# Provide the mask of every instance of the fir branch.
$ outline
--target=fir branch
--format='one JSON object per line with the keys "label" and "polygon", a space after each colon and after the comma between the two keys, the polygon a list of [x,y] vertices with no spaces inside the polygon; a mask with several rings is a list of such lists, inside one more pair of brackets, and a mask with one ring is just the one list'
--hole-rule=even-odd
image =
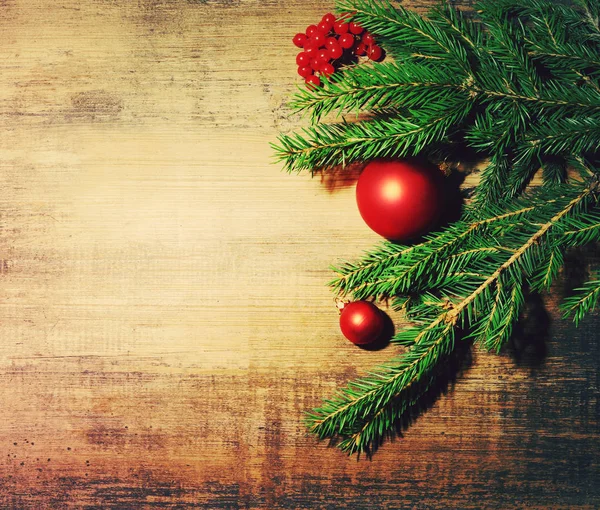
{"label": "fir branch", "polygon": [[600,27],[599,23],[600,15],[600,6],[597,0],[576,0],[577,4],[579,4],[583,9],[585,15],[584,19],[592,30],[597,33],[600,33]]}
{"label": "fir branch", "polygon": [[421,380],[424,374],[430,371],[444,355],[449,353],[453,347],[453,326],[443,323],[443,316],[441,316],[419,332],[412,349],[402,357],[382,367],[368,376],[351,383],[337,395],[324,402],[323,406],[314,410],[308,417],[308,424],[311,430],[322,438],[348,435],[354,432],[357,424],[387,405],[396,396]]}
{"label": "fir branch", "polygon": [[[431,310],[437,310],[437,315],[427,324],[409,330],[408,335],[402,335],[398,342],[414,345],[405,355],[368,376],[348,385],[343,391],[310,414],[309,423],[311,430],[322,438],[342,436],[342,447],[350,452],[367,449],[382,440],[383,432],[391,426],[390,418],[397,419],[410,405],[410,400],[392,410],[382,410],[392,405],[392,401],[410,390],[414,385],[428,383],[433,367],[441,362],[453,350],[455,327],[476,328],[476,334],[487,348],[499,350],[509,337],[523,303],[522,278],[532,275],[541,257],[538,248],[546,237],[554,230],[562,232],[565,219],[585,207],[592,192],[589,187],[566,186],[562,188],[563,196],[548,203],[543,191],[537,192],[522,203],[533,201],[538,207],[533,209],[546,221],[525,225],[517,237],[520,241],[493,269],[487,264],[473,264],[478,272],[485,272],[484,281],[459,297],[448,300],[446,306],[440,307],[435,303]],[[423,252],[425,259],[431,255],[432,246],[430,242]],[[509,292],[497,297],[506,287],[510,288]],[[495,291],[496,301],[491,299]],[[492,308],[491,302],[498,303]]]}
{"label": "fir branch", "polygon": [[484,346],[489,350],[494,351],[498,353],[509,339],[512,333],[513,326],[517,321],[520,311],[524,304],[524,297],[521,285],[518,284],[513,286],[511,293],[502,310],[503,314],[500,320],[500,327],[488,334],[484,342]]}
{"label": "fir branch", "polygon": [[527,187],[536,173],[539,169],[541,165],[541,159],[538,151],[534,150],[523,151],[514,161],[511,167],[509,176],[503,194],[503,198],[511,198],[519,196]]}
{"label": "fir branch", "polygon": [[466,19],[460,11],[448,3],[442,3],[433,7],[429,14],[430,21],[439,25],[441,29],[457,39],[465,48],[465,52],[469,57],[471,53],[480,54],[483,43],[483,33],[478,26]]}
{"label": "fir branch", "polygon": [[482,318],[479,324],[475,326],[472,335],[485,349],[492,351],[499,352],[503,346],[508,340],[512,332],[513,325],[517,320],[524,303],[524,297],[521,285],[521,282],[514,283],[506,288],[502,283],[502,277],[496,281],[495,296],[492,307],[488,310],[486,314],[482,314]]}
{"label": "fir branch", "polygon": [[386,405],[382,407],[368,419],[362,421],[356,431],[343,438],[338,445],[341,450],[349,454],[365,452],[370,455],[382,444],[386,437],[392,437],[398,427],[400,421],[406,418],[412,409],[420,405],[424,396],[437,384],[438,373],[432,373],[424,377],[417,383],[411,385],[409,389],[403,391],[403,394],[395,397]]}
{"label": "fir branch", "polygon": [[[413,282],[409,281],[402,285],[400,281],[423,269],[429,264],[444,259],[449,250],[455,250],[452,257],[472,260],[479,255],[497,251],[494,247],[479,246],[475,249],[460,252],[457,248],[464,245],[470,237],[493,224],[500,223],[504,229],[510,224],[521,224],[526,216],[535,210],[536,206],[525,204],[518,207],[513,207],[508,211],[487,207],[488,217],[483,217],[477,206],[465,213],[465,220],[456,223],[423,243],[409,247],[388,242],[384,243],[375,251],[367,254],[365,258],[358,263],[347,263],[339,268],[333,268],[340,276],[328,284],[341,295],[352,294],[355,299],[371,296],[383,298],[392,295],[391,288],[397,288],[401,285],[404,290],[412,288]],[[396,269],[396,274],[392,277],[388,276],[391,269]],[[401,274],[397,274],[400,268],[402,269]],[[436,275],[442,272],[437,270]]]}
{"label": "fir branch", "polygon": [[581,45],[576,45],[568,43],[562,43],[560,47],[556,45],[545,45],[537,40],[529,39],[525,39],[529,49],[528,55],[538,61],[551,68],[554,73],[560,73],[564,70],[570,70],[583,77],[589,75],[597,79],[599,71],[600,61],[594,49]]}
{"label": "fir branch", "polygon": [[407,110],[425,105],[428,110],[446,108],[450,104],[464,104],[465,116],[470,108],[469,94],[459,75],[448,75],[447,71],[408,62],[400,64],[392,63],[380,63],[351,67],[333,75],[321,87],[299,91],[291,105],[295,109],[301,111],[310,111],[313,122],[333,111],[340,113],[364,110],[374,110],[386,108],[400,108]]}
{"label": "fir branch", "polygon": [[443,63],[451,68],[464,71],[468,68],[466,54],[463,47],[459,44],[435,23],[430,22],[417,14],[401,7],[393,7],[388,1],[364,0],[337,0],[336,5],[336,10],[341,13],[352,13],[351,18],[359,23],[371,32],[376,34],[383,47],[393,55],[417,57],[426,60],[434,60],[439,66]]}
{"label": "fir branch", "polygon": [[487,48],[489,53],[512,75],[512,83],[518,84],[520,93],[531,96],[538,94],[541,84],[540,78],[523,44],[523,32],[521,27],[516,27],[506,21],[503,16],[496,16],[493,10],[485,10],[480,13],[486,25],[489,35]]}
{"label": "fir branch", "polygon": [[598,151],[600,143],[600,116],[596,117],[566,118],[556,118],[553,123],[548,122],[533,125],[525,138],[525,149],[523,153],[542,153],[547,156],[554,155],[579,155]]}
{"label": "fir branch", "polygon": [[288,171],[308,169],[312,171],[319,168],[326,168],[338,165],[346,165],[353,162],[385,157],[400,157],[416,155],[425,149],[433,142],[445,139],[454,125],[460,122],[467,113],[462,104],[449,101],[446,109],[434,115],[411,119],[400,117],[380,116],[368,121],[353,123],[346,122],[328,125],[316,125],[305,128],[302,134],[279,136],[279,145],[273,145],[279,161],[283,161]]}
{"label": "fir branch", "polygon": [[[371,31],[396,62],[345,68],[317,89],[299,92],[292,107],[309,114],[315,123],[298,134],[282,135],[274,149],[287,170],[315,170],[388,156],[420,155],[461,139],[489,162],[461,219],[410,247],[385,242],[358,262],[344,262],[330,284],[338,294],[364,298],[392,297],[394,308],[401,308],[414,326],[399,331],[391,341],[409,348],[405,354],[344,388],[309,416],[309,426],[322,438],[340,439],[339,447],[350,453],[373,450],[418,407],[466,336],[497,352],[506,343],[524,305],[524,288],[547,291],[559,273],[568,249],[600,242],[599,184],[600,127],[600,5],[597,0],[577,0],[579,8],[548,0],[481,0],[478,4],[482,23],[474,22],[447,4],[433,8],[428,18],[379,0],[339,0],[336,6]],[[563,310],[578,323],[600,300],[600,284],[598,275],[564,302]],[[317,124],[326,114],[366,113],[354,123]],[[530,179],[541,166],[543,187],[527,192]],[[572,177],[566,171],[568,165],[580,175]]]}
{"label": "fir branch", "polygon": [[504,87],[472,86],[471,90],[487,101],[491,101],[501,99],[523,103],[534,109],[540,113],[544,113],[549,110],[558,108],[577,109],[587,112],[594,110],[600,110],[600,94],[592,89],[577,89],[574,87],[567,87],[570,93],[565,95],[565,84],[558,85],[551,82],[546,82],[544,88],[536,94],[519,93],[509,86],[511,85],[506,82]]}
{"label": "fir branch", "polygon": [[[408,10],[375,0],[343,0],[338,6],[374,32],[413,53],[439,58],[444,62],[415,58],[396,63],[353,66],[335,74],[319,88],[298,92],[293,107],[311,113],[314,122],[326,114],[365,111],[377,114],[374,118],[360,122],[312,126],[297,134],[282,135],[274,149],[288,170],[314,170],[379,157],[401,157],[420,153],[463,133],[470,146],[492,153],[491,165],[484,174],[480,188],[481,203],[519,194],[535,170],[528,165],[514,164],[549,154],[578,155],[597,151],[600,86],[592,77],[600,68],[595,51],[568,38],[582,35],[575,11],[541,0],[528,0],[524,5],[510,0],[492,5],[486,0],[481,4],[488,32],[484,33],[478,25],[466,21],[456,9],[446,6],[433,9],[429,21]],[[531,58],[538,58],[554,75],[541,79]],[[506,15],[511,9],[532,22],[513,23]],[[572,58],[554,66],[562,56],[579,58],[580,65]],[[562,19],[569,27],[565,34],[559,33]],[[519,155],[510,154],[515,145],[524,147]],[[578,86],[572,76],[578,76],[586,86]],[[505,179],[510,173],[511,179],[507,187]],[[495,177],[487,183],[486,176]]]}
{"label": "fir branch", "polygon": [[549,290],[552,283],[558,274],[564,263],[564,255],[562,246],[558,246],[552,248],[544,261],[537,270],[532,279],[532,289],[536,291],[545,291]]}
{"label": "fir branch", "polygon": [[497,324],[499,322],[498,317],[501,316],[502,309],[505,308],[506,295],[505,294],[505,287],[502,281],[502,278],[498,278],[496,284],[494,294],[495,292],[493,303],[488,311],[487,316],[482,318],[479,324],[474,327],[471,336],[483,344],[487,343],[489,338],[492,338]]}
{"label": "fir branch", "polygon": [[542,172],[543,184],[546,186],[552,186],[564,184],[567,181],[568,177],[566,161],[562,158],[546,156],[542,164]]}
{"label": "fir branch", "polygon": [[593,164],[590,163],[584,155],[578,154],[571,154],[564,156],[566,162],[568,166],[579,173],[580,178],[585,180],[598,174],[599,170],[595,169]]}
{"label": "fir branch", "polygon": [[575,289],[576,293],[572,296],[565,299],[561,307],[564,314],[564,318],[572,317],[577,326],[584,316],[594,310],[597,305],[600,298],[600,275],[596,274],[593,279],[585,283],[582,287]]}
{"label": "fir branch", "polygon": [[495,151],[486,166],[480,173],[480,178],[477,185],[474,199],[477,203],[485,205],[495,203],[503,197],[506,189],[506,183],[510,169],[510,161],[508,157],[500,151]]}
{"label": "fir branch", "polygon": [[600,243],[600,211],[593,209],[577,216],[577,218],[573,218],[565,224],[563,236],[555,242],[560,246],[572,248],[584,246],[595,243]]}
{"label": "fir branch", "polygon": [[[503,11],[517,15],[525,35],[524,39],[535,51],[530,51],[530,55],[535,56],[550,57],[544,59],[551,67],[564,65],[571,59],[571,65],[585,63],[586,66],[597,64],[596,55],[594,51],[594,37],[585,26],[585,19],[577,9],[564,3],[544,0],[505,0],[499,2]],[[576,45],[569,44],[569,40],[578,41]],[[591,46],[586,44],[591,42]]]}
{"label": "fir branch", "polygon": [[[486,295],[502,274],[508,272],[519,278],[522,272],[530,273],[529,266],[533,266],[532,261],[527,259],[527,256],[541,239],[551,229],[565,216],[569,213],[590,195],[591,191],[589,189],[585,189],[570,201],[551,218],[540,226],[538,230],[526,239],[524,243],[484,281],[475,291],[458,303],[453,305],[452,309],[448,313],[445,320],[455,324],[463,317],[463,310],[471,310],[472,315],[476,315],[476,307],[478,300],[482,295]],[[515,264],[517,267],[515,271]]]}

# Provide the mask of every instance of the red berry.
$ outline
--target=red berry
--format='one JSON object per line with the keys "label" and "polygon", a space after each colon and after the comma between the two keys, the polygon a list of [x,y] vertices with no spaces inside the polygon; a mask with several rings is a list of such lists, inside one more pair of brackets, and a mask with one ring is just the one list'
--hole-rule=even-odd
{"label": "red berry", "polygon": [[328,24],[333,25],[334,24],[336,20],[335,16],[331,13],[328,13],[323,16],[322,21],[325,22],[330,23]]}
{"label": "red berry", "polygon": [[312,37],[317,30],[317,26],[313,24],[312,24],[308,26],[305,32],[305,33],[308,37]]}
{"label": "red berry", "polygon": [[378,46],[374,44],[370,47],[368,51],[368,55],[369,59],[376,61],[377,61],[381,58],[383,53],[381,47]]}
{"label": "red berry", "polygon": [[298,47],[301,48],[303,47],[307,39],[307,36],[303,33],[299,33],[294,36],[293,40],[293,44]]}
{"label": "red berry", "polygon": [[307,84],[308,88],[313,89],[316,87],[320,86],[321,82],[319,78],[315,75],[311,75],[305,78],[305,83]]}
{"label": "red berry", "polygon": [[374,39],[373,35],[370,33],[365,31],[362,37],[362,42],[364,42],[367,46],[372,44],[375,42]]}
{"label": "red berry", "polygon": [[309,64],[310,60],[310,56],[305,52],[300,52],[296,57],[296,64],[299,66],[305,66]]}
{"label": "red berry", "polygon": [[341,22],[337,21],[333,26],[335,33],[341,35],[347,33],[349,29],[348,23]]}
{"label": "red berry", "polygon": [[298,67],[298,74],[303,77],[305,78],[313,74],[313,69],[309,66],[300,66],[302,67]]}
{"label": "red berry", "polygon": [[311,43],[315,45],[318,49],[319,48],[325,45],[327,39],[326,35],[325,35],[319,31],[316,31],[312,36],[310,39]]}
{"label": "red berry", "polygon": [[328,62],[329,62],[330,58],[330,55],[328,51],[329,50],[323,49],[317,53],[317,60],[318,60],[323,63]]}
{"label": "red berry", "polygon": [[353,34],[359,34],[363,32],[363,27],[358,24],[354,22],[350,22],[348,27],[350,32]]}
{"label": "red berry", "polygon": [[310,66],[313,70],[317,71],[319,70],[322,63],[323,62],[319,59],[315,57],[310,60]]}
{"label": "red berry", "polygon": [[328,48],[333,45],[337,45],[338,43],[337,39],[334,37],[328,37],[326,41],[326,42],[325,46]]}
{"label": "red berry", "polygon": [[342,48],[337,41],[335,43],[328,46],[328,50],[329,56],[333,59],[337,59],[341,57],[343,53],[343,49]]}
{"label": "red berry", "polygon": [[368,51],[368,47],[367,46],[364,42],[360,42],[356,47],[355,50],[355,54],[358,56],[362,56],[366,55]]}
{"label": "red berry", "polygon": [[319,71],[321,75],[324,75],[328,77],[335,72],[335,69],[333,65],[329,63],[323,63],[320,68]]}
{"label": "red berry", "polygon": [[354,44],[355,40],[353,35],[351,34],[346,33],[346,34],[341,35],[338,41],[340,46],[345,49],[347,49],[351,48]]}
{"label": "red berry", "polygon": [[310,57],[314,57],[318,51],[320,49],[319,48],[315,46],[313,42],[309,39],[306,43],[304,47],[304,53],[305,53]]}
{"label": "red berry", "polygon": [[324,34],[327,35],[332,29],[332,24],[326,21],[321,21],[317,26],[318,30]]}

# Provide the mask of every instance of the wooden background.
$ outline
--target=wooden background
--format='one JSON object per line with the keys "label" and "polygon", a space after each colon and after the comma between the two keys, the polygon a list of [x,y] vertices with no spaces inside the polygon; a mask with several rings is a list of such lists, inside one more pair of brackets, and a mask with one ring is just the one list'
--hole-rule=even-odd
{"label": "wooden background", "polygon": [[324,285],[332,276],[327,267],[343,258],[355,258],[378,241],[357,216],[351,179],[326,180],[285,174],[273,161],[268,142],[303,123],[284,105],[298,82],[291,36],[332,8],[331,2],[292,0],[1,0],[0,5],[0,472],[0,508],[71,508],[599,508],[599,377],[598,314],[579,330],[559,320],[554,307],[560,288],[548,299],[549,325],[532,327],[524,338],[500,357],[476,351],[454,386],[397,441],[382,448],[372,460],[350,458],[305,434],[301,415],[341,384],[394,354],[393,346],[372,352],[356,349],[340,336],[332,294]]}

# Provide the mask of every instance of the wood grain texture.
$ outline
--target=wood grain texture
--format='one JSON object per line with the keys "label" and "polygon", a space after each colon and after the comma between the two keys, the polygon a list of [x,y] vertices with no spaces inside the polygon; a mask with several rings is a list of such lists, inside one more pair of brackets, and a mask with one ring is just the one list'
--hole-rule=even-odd
{"label": "wood grain texture", "polygon": [[306,435],[301,415],[343,383],[393,355],[393,347],[373,352],[357,350],[340,336],[329,281],[329,264],[358,256],[379,240],[363,224],[356,210],[351,179],[331,181],[286,175],[273,162],[269,141],[302,123],[284,104],[298,82],[290,36],[332,8],[329,2],[290,0],[3,0],[0,4],[0,244],[0,508],[23,509],[62,508],[595,508],[599,507],[599,316],[593,317],[578,331],[555,314],[560,285],[546,302],[551,317],[547,331],[534,326],[502,356],[473,352],[457,382],[397,441],[382,448],[371,461],[351,459]]}

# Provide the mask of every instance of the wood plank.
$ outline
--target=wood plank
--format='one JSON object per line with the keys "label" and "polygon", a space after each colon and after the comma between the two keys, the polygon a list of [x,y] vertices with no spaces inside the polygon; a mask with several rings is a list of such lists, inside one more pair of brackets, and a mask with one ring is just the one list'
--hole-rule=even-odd
{"label": "wood plank", "polygon": [[[6,0],[0,3],[0,130],[0,244],[0,409],[0,507],[8,508],[595,508],[598,504],[598,315],[579,330],[557,319],[555,294],[547,301],[551,320],[546,331],[535,325],[530,339],[500,357],[475,351],[461,375],[401,439],[382,448],[371,461],[349,458],[306,435],[302,414],[349,379],[392,356],[393,347],[371,352],[356,349],[340,336],[333,298],[326,286],[329,264],[356,257],[380,240],[363,225],[354,202],[352,180],[324,180],[286,174],[273,162],[269,142],[304,122],[284,104],[298,82],[290,37],[332,7],[322,1],[84,0]],[[408,5],[421,9],[431,2],[413,2]]]}

